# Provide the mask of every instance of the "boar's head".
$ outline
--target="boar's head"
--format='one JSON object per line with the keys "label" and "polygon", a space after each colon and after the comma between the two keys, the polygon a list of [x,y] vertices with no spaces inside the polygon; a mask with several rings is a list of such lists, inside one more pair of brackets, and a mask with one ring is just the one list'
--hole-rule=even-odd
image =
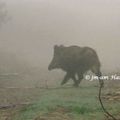
{"label": "boar's head", "polygon": [[61,64],[62,54],[62,49],[64,49],[64,46],[63,45],[57,46],[59,45],[55,45],[54,48],[54,53],[53,58],[51,62],[48,67],[48,70],[53,70],[54,69],[61,68]]}

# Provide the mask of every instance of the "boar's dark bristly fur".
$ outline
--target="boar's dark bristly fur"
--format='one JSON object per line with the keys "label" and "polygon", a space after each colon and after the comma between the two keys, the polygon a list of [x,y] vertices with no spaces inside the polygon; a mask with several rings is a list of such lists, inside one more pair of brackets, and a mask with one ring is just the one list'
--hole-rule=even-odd
{"label": "boar's dark bristly fur", "polygon": [[[89,70],[91,70],[96,75],[100,77],[101,76],[100,65],[101,67],[99,59],[95,50],[89,47],[85,47],[73,46],[66,47],[62,45],[59,46],[55,45],[54,48],[54,55],[52,60],[49,66],[48,67],[49,70],[57,69],[61,69],[65,71],[66,73],[66,74],[61,84],[61,85],[65,84],[71,77],[73,79],[75,87],[76,86],[78,86],[80,82],[83,78],[84,73]],[[79,76],[78,77],[78,80],[77,80],[75,75]],[[102,83],[103,85],[103,80]]]}

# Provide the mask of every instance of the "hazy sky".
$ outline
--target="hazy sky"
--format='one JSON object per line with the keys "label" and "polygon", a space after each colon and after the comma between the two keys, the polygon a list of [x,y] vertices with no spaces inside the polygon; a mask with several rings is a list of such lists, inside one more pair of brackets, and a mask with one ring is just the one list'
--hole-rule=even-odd
{"label": "hazy sky", "polygon": [[69,45],[88,46],[92,47],[96,49],[101,61],[103,69],[120,69],[120,38],[120,0],[2,0],[7,3],[7,7],[9,16],[11,16],[11,20],[1,28],[0,33],[1,38],[0,41],[0,50],[12,52],[25,59],[30,63],[36,66],[40,66],[43,65],[47,66],[52,59],[53,51],[53,44],[63,44],[67,46]]}

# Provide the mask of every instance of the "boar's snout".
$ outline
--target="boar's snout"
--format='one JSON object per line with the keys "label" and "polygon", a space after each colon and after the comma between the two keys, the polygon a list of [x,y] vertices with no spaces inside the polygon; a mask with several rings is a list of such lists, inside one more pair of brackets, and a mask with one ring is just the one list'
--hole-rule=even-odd
{"label": "boar's snout", "polygon": [[48,70],[52,70],[58,68],[59,68],[59,64],[57,62],[53,61],[52,61],[48,67]]}
{"label": "boar's snout", "polygon": [[48,68],[49,71],[53,70],[52,69],[51,65],[49,65]]}

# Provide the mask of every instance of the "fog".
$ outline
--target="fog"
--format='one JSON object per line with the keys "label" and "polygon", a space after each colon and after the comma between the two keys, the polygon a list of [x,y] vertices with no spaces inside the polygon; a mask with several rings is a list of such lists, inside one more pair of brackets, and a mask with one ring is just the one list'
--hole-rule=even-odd
{"label": "fog", "polygon": [[102,69],[107,70],[112,70],[112,71],[120,69],[120,38],[120,1],[118,0],[60,0],[4,0],[6,3],[6,7],[8,11],[8,14],[10,17],[9,21],[5,24],[4,24],[0,30],[0,48],[1,54],[5,53],[6,55],[11,54],[13,55],[22,62],[33,67],[38,67],[41,69],[46,69],[52,58],[53,54],[53,46],[56,44],[62,44],[66,46],[72,45],[85,46],[89,46],[93,48],[97,51],[99,57],[102,65]]}

